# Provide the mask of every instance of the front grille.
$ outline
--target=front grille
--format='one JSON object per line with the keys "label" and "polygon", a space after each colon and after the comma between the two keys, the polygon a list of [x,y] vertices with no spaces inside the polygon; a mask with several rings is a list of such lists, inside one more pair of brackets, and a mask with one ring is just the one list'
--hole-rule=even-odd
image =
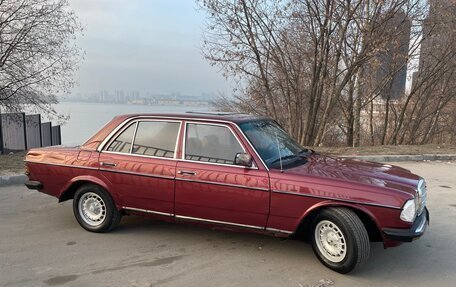
{"label": "front grille", "polygon": [[421,179],[418,185],[417,189],[418,203],[419,201],[418,209],[418,213],[417,211],[418,216],[421,215],[426,205],[427,201],[427,189],[425,181],[422,179]]}

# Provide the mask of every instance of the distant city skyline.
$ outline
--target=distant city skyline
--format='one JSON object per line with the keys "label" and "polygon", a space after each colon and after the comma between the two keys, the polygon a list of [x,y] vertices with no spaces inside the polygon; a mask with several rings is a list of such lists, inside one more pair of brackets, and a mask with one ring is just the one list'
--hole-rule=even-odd
{"label": "distant city skyline", "polygon": [[104,103],[125,104],[152,106],[161,106],[165,105],[172,106],[178,106],[182,105],[189,106],[210,106],[216,95],[213,93],[203,93],[197,96],[193,95],[183,94],[179,92],[174,92],[162,94],[159,94],[151,92],[141,92],[137,90],[129,90],[118,89],[114,90],[101,90],[97,92],[85,93],[74,93],[64,96],[59,100],[66,102]]}
{"label": "distant city skyline", "polygon": [[87,98],[92,96],[97,97],[119,97],[142,98],[171,98],[175,97],[180,98],[203,99],[208,100],[212,100],[219,96],[215,93],[201,93],[197,95],[195,94],[182,93],[181,91],[172,91],[168,93],[158,93],[151,91],[141,91],[133,89],[102,89],[104,90],[85,92],[74,92],[68,95],[61,95],[61,99],[66,100],[71,100],[83,98]]}
{"label": "distant city skyline", "polygon": [[78,40],[78,44],[85,52],[85,58],[75,76],[76,85],[72,90],[72,94],[81,93],[91,93],[103,90],[135,90],[145,93],[167,94],[178,91],[183,94],[197,96],[206,93],[229,93],[231,89],[229,82],[213,67],[203,58],[200,48],[205,15],[202,11],[198,11],[195,1],[169,0],[165,1],[157,0],[150,1],[144,0],[119,0],[115,1],[105,0],[70,0],[70,6],[78,16],[80,21],[85,28],[84,33]]}

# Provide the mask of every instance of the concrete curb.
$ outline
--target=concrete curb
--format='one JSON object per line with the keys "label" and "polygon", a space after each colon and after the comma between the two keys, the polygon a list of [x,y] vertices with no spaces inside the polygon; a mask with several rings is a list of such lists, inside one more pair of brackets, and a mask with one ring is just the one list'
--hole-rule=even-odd
{"label": "concrete curb", "polygon": [[16,185],[20,184],[24,184],[27,179],[27,176],[23,174],[19,174],[17,175],[12,175],[4,176],[0,176],[0,186]]}
{"label": "concrete curb", "polygon": [[352,156],[340,156],[346,158],[363,160],[367,161],[386,162],[392,162],[415,161],[451,161],[456,160],[456,154],[425,154],[421,155],[374,155]]}

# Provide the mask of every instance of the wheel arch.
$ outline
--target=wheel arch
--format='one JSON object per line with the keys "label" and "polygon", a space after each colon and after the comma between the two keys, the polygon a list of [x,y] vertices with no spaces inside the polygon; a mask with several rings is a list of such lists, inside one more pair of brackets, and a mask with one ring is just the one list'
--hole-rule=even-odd
{"label": "wheel arch", "polygon": [[378,223],[374,215],[368,209],[361,205],[357,204],[344,203],[332,201],[325,201],[317,204],[308,209],[299,220],[299,224],[294,233],[295,237],[301,238],[307,241],[309,240],[310,230],[312,222],[315,217],[321,210],[332,207],[343,207],[348,208],[354,212],[360,219],[365,227],[368,233],[370,241],[383,241],[382,233]]}
{"label": "wheel arch", "polygon": [[109,188],[107,183],[100,179],[96,177],[92,176],[78,176],[69,181],[61,191],[58,198],[59,202],[67,201],[68,200],[73,199],[75,192],[82,186],[86,184],[94,184],[99,186],[106,190],[110,194],[116,204],[118,202],[117,198],[118,199],[117,195],[112,193]]}

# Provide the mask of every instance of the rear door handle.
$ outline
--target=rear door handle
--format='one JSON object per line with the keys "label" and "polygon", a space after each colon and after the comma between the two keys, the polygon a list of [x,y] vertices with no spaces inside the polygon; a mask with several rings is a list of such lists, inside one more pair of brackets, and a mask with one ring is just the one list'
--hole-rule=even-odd
{"label": "rear door handle", "polygon": [[195,175],[198,173],[191,171],[178,170],[178,174],[185,175]]}
{"label": "rear door handle", "polygon": [[113,163],[105,162],[100,162],[100,165],[103,166],[115,167],[117,164]]}

